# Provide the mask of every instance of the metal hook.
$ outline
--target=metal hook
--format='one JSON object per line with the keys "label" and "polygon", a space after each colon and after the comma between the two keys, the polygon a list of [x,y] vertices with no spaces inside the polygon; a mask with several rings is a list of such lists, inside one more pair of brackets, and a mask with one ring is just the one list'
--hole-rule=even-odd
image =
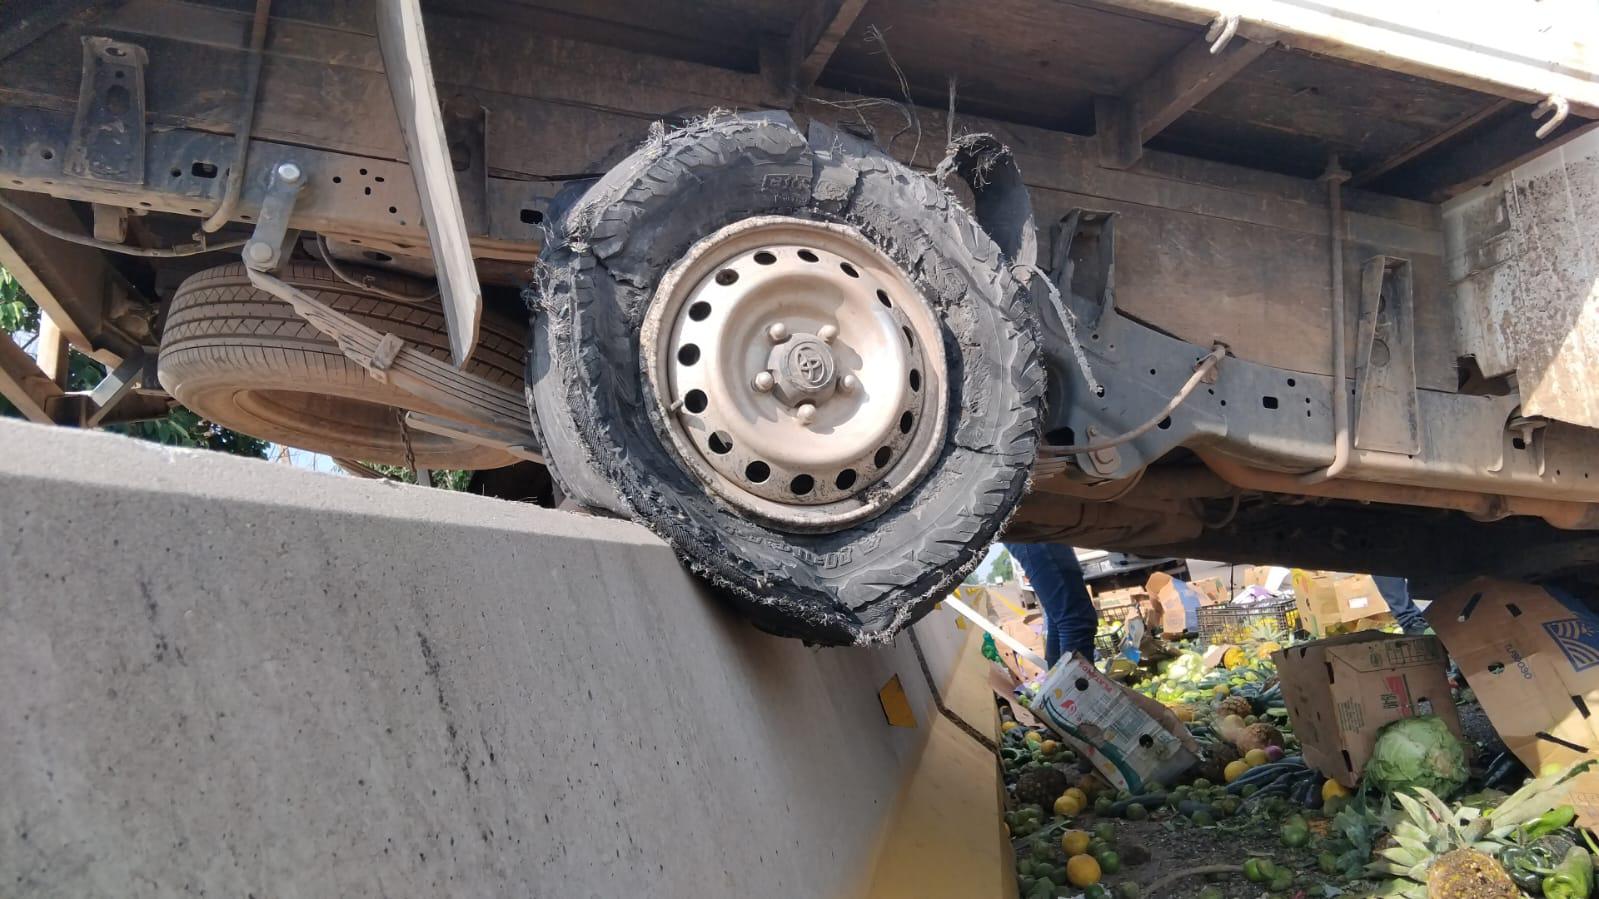
{"label": "metal hook", "polygon": [[1540,140],[1547,137],[1566,120],[1570,111],[1569,102],[1563,97],[1551,94],[1536,106],[1532,112],[1532,118],[1537,119],[1542,118],[1545,113],[1553,112],[1552,116],[1537,129],[1535,136]]}
{"label": "metal hook", "polygon": [[1208,52],[1213,55],[1220,53],[1237,33],[1241,18],[1240,14],[1223,14],[1213,20],[1206,34],[1206,39],[1212,42]]}

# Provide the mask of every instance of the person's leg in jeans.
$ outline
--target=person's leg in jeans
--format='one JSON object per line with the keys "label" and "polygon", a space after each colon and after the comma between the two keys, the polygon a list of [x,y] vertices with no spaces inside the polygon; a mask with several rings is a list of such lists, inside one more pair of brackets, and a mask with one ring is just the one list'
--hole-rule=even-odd
{"label": "person's leg in jeans", "polygon": [[1428,625],[1423,615],[1416,606],[1408,591],[1408,582],[1405,578],[1389,576],[1373,576],[1373,580],[1392,613],[1405,634],[1422,634]]}
{"label": "person's leg in jeans", "polygon": [[1058,544],[1006,543],[1007,548],[1026,572],[1043,609],[1046,621],[1046,659],[1051,667],[1062,656],[1075,652],[1092,661],[1094,657],[1094,640],[1097,629],[1097,616],[1088,593],[1080,565],[1071,547]]}

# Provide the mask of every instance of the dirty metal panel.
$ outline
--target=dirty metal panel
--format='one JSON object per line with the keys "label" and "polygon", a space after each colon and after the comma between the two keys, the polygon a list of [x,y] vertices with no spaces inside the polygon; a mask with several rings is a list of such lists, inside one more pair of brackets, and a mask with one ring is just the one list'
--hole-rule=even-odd
{"label": "dirty metal panel", "polygon": [[1463,355],[1473,357],[1484,375],[1491,377],[1514,372],[1526,416],[1540,416],[1589,427],[1599,427],[1599,238],[1599,133],[1590,133],[1445,206],[1445,221]]}
{"label": "dirty metal panel", "polygon": [[1414,454],[1420,449],[1414,344],[1413,289],[1410,261],[1386,256],[1376,256],[1362,266],[1360,315],[1357,341],[1355,427],[1354,444],[1357,449]]}
{"label": "dirty metal panel", "polygon": [[146,51],[139,46],[103,37],[83,37],[83,58],[80,91],[72,135],[65,162],[65,173],[82,178],[113,181],[134,185],[143,184],[145,172],[145,101],[144,70],[147,60]]}

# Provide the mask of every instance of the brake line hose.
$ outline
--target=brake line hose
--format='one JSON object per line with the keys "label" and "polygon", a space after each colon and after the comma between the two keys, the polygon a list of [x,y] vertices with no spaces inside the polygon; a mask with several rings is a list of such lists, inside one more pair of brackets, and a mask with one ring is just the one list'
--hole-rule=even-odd
{"label": "brake line hose", "polygon": [[169,248],[150,248],[127,245],[96,239],[48,224],[14,203],[0,191],[0,208],[39,231],[57,239],[83,246],[120,254],[148,258],[176,258],[243,247],[247,240],[236,240],[213,244],[205,243],[203,239],[196,243],[180,245]]}
{"label": "brake line hose", "polygon": [[1197,362],[1194,372],[1184,384],[1161,409],[1145,422],[1134,428],[1121,434],[1084,444],[1064,446],[1044,445],[1043,451],[1056,455],[1071,455],[1096,452],[1116,447],[1136,439],[1156,427],[1189,398],[1198,386],[1216,367],[1226,354],[1226,346],[1217,343],[1209,354]]}

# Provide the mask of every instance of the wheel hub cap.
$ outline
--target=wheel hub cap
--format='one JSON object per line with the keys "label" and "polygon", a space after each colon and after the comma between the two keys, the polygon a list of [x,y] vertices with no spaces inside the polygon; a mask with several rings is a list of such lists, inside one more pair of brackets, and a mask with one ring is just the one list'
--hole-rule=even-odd
{"label": "wheel hub cap", "polygon": [[824,401],[834,393],[837,364],[827,343],[820,335],[802,334],[781,342],[772,349],[766,370],[773,374],[775,395],[786,405],[795,407],[807,402]]}
{"label": "wheel hub cap", "polygon": [[853,229],[785,217],[760,217],[737,223],[698,243],[661,281],[644,322],[641,347],[661,429],[685,467],[724,500],[745,512],[799,530],[833,530],[871,516],[908,491],[938,456],[947,411],[942,339],[936,316],[902,271]]}

